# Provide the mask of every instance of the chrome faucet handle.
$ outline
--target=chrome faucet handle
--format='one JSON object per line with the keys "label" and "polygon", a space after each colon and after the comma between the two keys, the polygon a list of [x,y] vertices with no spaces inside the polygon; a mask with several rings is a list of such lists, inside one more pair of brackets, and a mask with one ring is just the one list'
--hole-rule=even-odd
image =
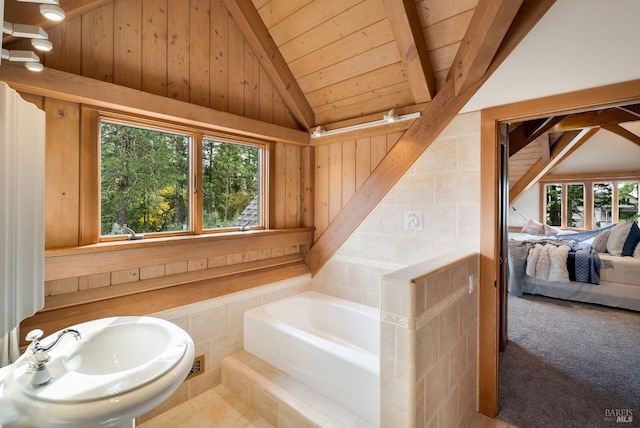
{"label": "chrome faucet handle", "polygon": [[30,342],[36,342],[43,336],[44,332],[40,329],[36,329],[32,330],[26,335],[25,340],[29,341]]}
{"label": "chrome faucet handle", "polygon": [[44,334],[43,330],[39,329],[32,330],[26,335],[25,340],[31,342],[27,349],[31,351],[31,356],[30,361],[31,359],[32,364],[35,363],[34,358],[36,351],[42,350],[42,346],[39,341],[39,340]]}

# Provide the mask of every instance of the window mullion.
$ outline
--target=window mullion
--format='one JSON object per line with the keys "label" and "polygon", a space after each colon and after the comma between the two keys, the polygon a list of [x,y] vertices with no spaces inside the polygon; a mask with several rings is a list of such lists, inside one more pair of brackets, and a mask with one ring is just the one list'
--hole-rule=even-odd
{"label": "window mullion", "polygon": [[567,185],[566,183],[562,183],[561,202],[561,228],[566,230],[567,226],[567,210],[568,202],[567,189]]}
{"label": "window mullion", "polygon": [[203,162],[203,132],[197,131],[193,136],[193,141],[192,145],[193,151],[191,158],[191,162],[192,198],[193,202],[191,211],[192,221],[194,228],[195,234],[203,234],[203,193],[202,189],[203,183],[203,170],[202,166]]}

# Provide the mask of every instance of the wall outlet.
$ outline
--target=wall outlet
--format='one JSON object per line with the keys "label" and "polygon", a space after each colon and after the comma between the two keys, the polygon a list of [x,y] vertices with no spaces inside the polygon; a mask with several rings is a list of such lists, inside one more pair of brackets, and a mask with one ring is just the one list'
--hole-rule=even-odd
{"label": "wall outlet", "polygon": [[416,211],[404,211],[404,230],[423,230],[423,216],[422,212]]}

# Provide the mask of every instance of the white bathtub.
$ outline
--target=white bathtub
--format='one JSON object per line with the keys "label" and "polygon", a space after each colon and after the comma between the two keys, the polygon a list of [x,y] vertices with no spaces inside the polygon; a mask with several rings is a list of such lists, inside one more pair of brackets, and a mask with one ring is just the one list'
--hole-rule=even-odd
{"label": "white bathtub", "polygon": [[380,332],[379,310],[370,307],[319,293],[310,291],[249,310],[244,315],[244,346],[246,350],[302,382],[356,414],[374,424],[379,426],[380,386],[379,372]]}

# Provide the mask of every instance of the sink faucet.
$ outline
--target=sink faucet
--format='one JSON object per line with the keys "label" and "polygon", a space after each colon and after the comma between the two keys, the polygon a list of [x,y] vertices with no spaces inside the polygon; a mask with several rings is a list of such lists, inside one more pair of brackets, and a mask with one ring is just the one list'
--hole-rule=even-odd
{"label": "sink faucet", "polygon": [[61,331],[55,341],[49,345],[43,346],[39,340],[43,335],[43,330],[36,329],[29,332],[25,339],[31,343],[26,351],[29,352],[29,366],[27,372],[33,373],[30,384],[30,388],[38,388],[49,384],[53,379],[47,367],[47,364],[50,358],[47,352],[57,345],[65,334],[73,334],[77,341],[82,337],[76,329],[65,329]]}

